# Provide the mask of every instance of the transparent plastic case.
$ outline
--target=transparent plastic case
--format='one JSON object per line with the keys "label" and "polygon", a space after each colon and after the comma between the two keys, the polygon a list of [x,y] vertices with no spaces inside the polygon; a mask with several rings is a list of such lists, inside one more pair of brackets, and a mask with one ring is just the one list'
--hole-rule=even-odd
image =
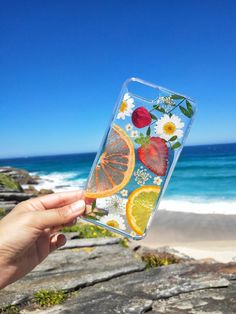
{"label": "transparent plastic case", "polygon": [[90,222],[127,237],[137,240],[144,238],[148,229],[154,213],[165,191],[191,126],[196,109],[192,100],[185,96],[137,78],[130,78],[124,83],[113,114],[112,119],[95,159],[85,188],[86,210],[83,219]]}

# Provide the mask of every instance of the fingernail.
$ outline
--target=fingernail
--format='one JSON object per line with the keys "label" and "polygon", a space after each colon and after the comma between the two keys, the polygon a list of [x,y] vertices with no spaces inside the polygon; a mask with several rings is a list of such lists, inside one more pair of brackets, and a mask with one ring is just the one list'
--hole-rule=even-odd
{"label": "fingernail", "polygon": [[70,206],[70,209],[72,213],[83,210],[84,208],[85,210],[85,202],[84,200],[80,200],[74,203]]}
{"label": "fingernail", "polygon": [[67,241],[65,236],[61,234],[59,234],[57,238],[57,246],[60,247],[64,246],[65,245]]}

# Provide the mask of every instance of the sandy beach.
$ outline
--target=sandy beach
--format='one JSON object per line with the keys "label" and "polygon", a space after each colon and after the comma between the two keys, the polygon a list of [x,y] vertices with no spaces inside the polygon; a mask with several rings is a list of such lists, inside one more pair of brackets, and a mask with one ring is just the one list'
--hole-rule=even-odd
{"label": "sandy beach", "polygon": [[181,212],[175,212],[164,210],[159,210],[153,219],[150,229],[146,238],[139,243],[154,248],[164,246],[169,246],[192,257],[197,259],[212,258],[221,262],[228,262],[236,259],[236,215],[210,214],[201,214]]}

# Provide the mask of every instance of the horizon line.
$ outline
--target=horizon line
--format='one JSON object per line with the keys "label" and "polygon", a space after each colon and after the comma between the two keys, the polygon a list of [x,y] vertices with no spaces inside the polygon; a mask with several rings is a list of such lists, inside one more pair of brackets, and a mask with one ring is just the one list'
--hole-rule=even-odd
{"label": "horizon line", "polygon": [[[17,159],[26,158],[24,159],[30,158],[47,157],[59,156],[76,155],[91,154],[95,154],[98,152],[96,151],[87,151],[89,152],[85,152],[61,153],[50,154],[38,155],[19,156],[11,157],[1,157],[0,155],[0,161],[2,160]],[[231,145],[236,144],[236,142],[231,142],[227,143],[223,143],[199,144],[188,145],[184,145],[183,149],[189,147],[209,146],[229,145]]]}

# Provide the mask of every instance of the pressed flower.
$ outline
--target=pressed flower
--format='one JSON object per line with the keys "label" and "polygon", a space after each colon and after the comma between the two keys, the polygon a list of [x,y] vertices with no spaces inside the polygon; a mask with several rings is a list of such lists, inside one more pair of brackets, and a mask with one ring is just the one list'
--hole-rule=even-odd
{"label": "pressed flower", "polygon": [[117,114],[117,119],[121,119],[124,120],[126,116],[131,116],[132,112],[133,112],[133,108],[135,107],[134,103],[134,99],[130,97],[130,96],[127,92],[124,96],[124,97],[120,106],[118,116]]}
{"label": "pressed flower", "polygon": [[161,185],[162,181],[162,179],[158,176],[153,179],[153,183],[157,185]]}
{"label": "pressed flower", "polygon": [[145,185],[146,182],[150,179],[151,179],[152,176],[149,174],[147,170],[142,167],[144,166],[141,166],[138,170],[134,172],[135,180],[137,183],[137,184],[141,185]]}
{"label": "pressed flower", "polygon": [[138,135],[138,131],[137,130],[133,130],[133,132],[132,130],[130,135],[132,138],[136,138]]}
{"label": "pressed flower", "polygon": [[109,213],[120,214],[124,215],[125,213],[125,208],[127,200],[122,198],[117,195],[113,195],[113,196],[106,198],[106,203],[105,205],[106,209]]}
{"label": "pressed flower", "polygon": [[130,124],[128,124],[125,126],[126,130],[127,131],[131,131],[133,128],[134,127]]}
{"label": "pressed flower", "polygon": [[184,127],[184,124],[179,117],[173,114],[171,117],[168,115],[166,114],[156,122],[155,129],[155,133],[160,137],[167,141],[171,139],[173,136],[177,136],[177,138],[182,138],[183,136],[183,132],[182,128]]}
{"label": "pressed flower", "polygon": [[124,189],[119,193],[124,197],[127,197],[128,195],[128,190]]}
{"label": "pressed flower", "polygon": [[175,103],[171,97],[170,96],[166,96],[164,97],[160,97],[158,100],[157,104],[159,105],[163,103],[166,105],[174,106],[175,104]]}
{"label": "pressed flower", "polygon": [[123,230],[125,230],[125,225],[124,220],[120,215],[114,214],[110,214],[103,216],[100,220],[100,222],[109,226],[112,227]]}

